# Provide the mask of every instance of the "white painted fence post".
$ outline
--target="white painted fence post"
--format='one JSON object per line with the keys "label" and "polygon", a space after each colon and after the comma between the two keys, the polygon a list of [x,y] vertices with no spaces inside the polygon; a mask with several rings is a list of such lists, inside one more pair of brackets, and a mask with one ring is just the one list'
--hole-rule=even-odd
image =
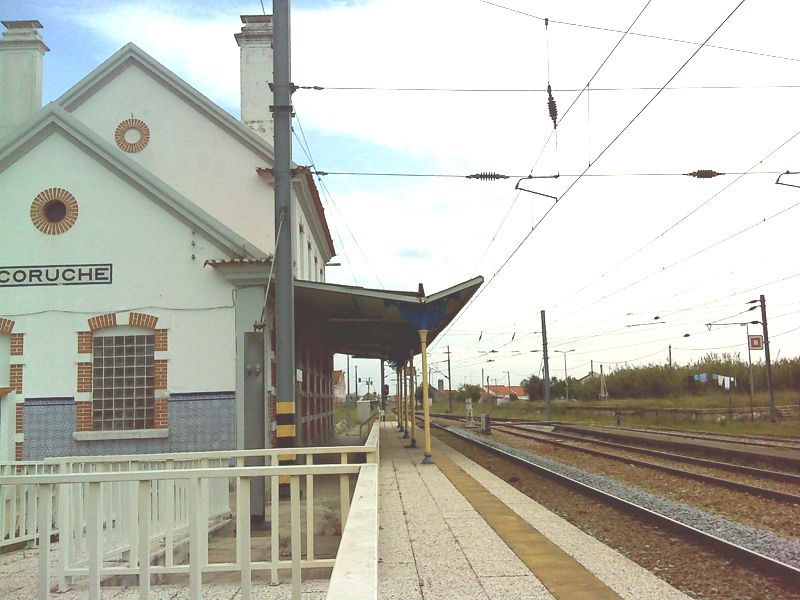
{"label": "white painted fence post", "polygon": [[[314,507],[314,476],[310,474],[306,476],[306,553],[308,562],[314,560],[315,554],[314,543],[315,545],[315,530]],[[306,465],[313,465],[313,454],[306,454]]]}
{"label": "white painted fence post", "polygon": [[292,600],[301,600],[301,532],[299,486],[299,476],[293,474],[290,478],[291,529],[291,578]]}
{"label": "white painted fence post", "polygon": [[190,600],[200,600],[202,581],[201,561],[199,557],[200,551],[200,538],[202,534],[206,534],[205,528],[201,529],[199,524],[198,495],[198,482],[197,478],[190,478],[187,482],[187,503],[189,522],[189,580],[190,584],[189,595]]}
{"label": "white painted fence post", "polygon": [[251,481],[249,477],[238,477],[237,482],[237,561],[240,565],[241,571],[241,579],[240,596],[242,600],[249,600],[251,589],[251,552],[250,519],[250,485]]}
{"label": "white painted fence post", "polygon": [[[349,510],[350,501],[349,476],[348,474],[340,474],[340,513],[341,531],[344,531]],[[341,453],[341,464],[348,464],[348,453]]]}
{"label": "white painted fence post", "polygon": [[[275,475],[270,476],[271,488],[271,548],[271,585],[277,585],[280,583],[278,571],[279,553],[279,477]],[[277,458],[273,455],[272,460],[273,467],[277,462]]]}
{"label": "white painted fence post", "polygon": [[[164,510],[163,521],[165,529],[165,566],[173,566],[174,562],[174,541],[175,519],[175,494],[176,488],[174,479],[168,479],[164,481]],[[174,460],[166,460],[166,470],[174,470]]]}
{"label": "white painted fence post", "polygon": [[151,512],[150,481],[144,480],[138,482],[138,532],[139,538],[138,543],[139,557],[139,594],[140,600],[149,600],[150,596],[150,520]]}
{"label": "white painted fence post", "polygon": [[50,576],[50,542],[51,530],[50,526],[52,510],[52,495],[53,489],[51,485],[37,485],[38,507],[37,519],[38,523],[39,554],[38,559],[38,595],[41,600],[46,600],[49,598]]}
{"label": "white painted fence post", "polygon": [[86,519],[86,525],[88,564],[88,592],[90,600],[100,600],[100,593],[101,571],[103,559],[101,516],[100,506],[101,482],[89,482],[85,511]]}

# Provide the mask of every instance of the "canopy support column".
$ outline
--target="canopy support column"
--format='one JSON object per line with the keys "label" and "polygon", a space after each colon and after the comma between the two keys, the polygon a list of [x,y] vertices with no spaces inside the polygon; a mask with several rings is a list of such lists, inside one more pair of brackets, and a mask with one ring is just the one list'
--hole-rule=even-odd
{"label": "canopy support column", "polygon": [[433,464],[431,449],[430,422],[429,397],[429,387],[427,363],[427,337],[428,331],[424,329],[419,331],[421,346],[422,368],[422,396],[424,420],[425,450],[422,464]]}

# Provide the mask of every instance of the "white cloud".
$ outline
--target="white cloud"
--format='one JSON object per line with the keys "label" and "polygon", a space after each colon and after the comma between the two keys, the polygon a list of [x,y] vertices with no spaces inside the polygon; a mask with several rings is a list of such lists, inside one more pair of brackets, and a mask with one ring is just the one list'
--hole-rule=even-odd
{"label": "white cloud", "polygon": [[[585,178],[567,195],[455,329],[473,332],[536,329],[539,308],[550,309],[553,339],[568,338],[559,329],[583,334],[625,327],[625,314],[698,305],[799,270],[792,251],[800,209],[603,300],[606,296],[799,200],[795,190],[773,186],[774,176],[752,176],[737,184],[641,254],[573,297],[572,293],[605,272],[730,181],[681,178]],[[293,79],[300,85],[409,87],[540,88],[547,84],[547,40],[543,23],[476,2],[457,0],[376,0],[306,8],[298,1],[293,8]],[[385,188],[360,191],[329,179],[339,209],[326,209],[352,264],[331,274],[346,281],[351,266],[365,285],[377,285],[370,271],[378,268],[385,285],[412,289],[422,280],[430,292],[472,275],[478,265],[488,280],[548,206],[547,199],[522,193],[482,261],[481,257],[514,196],[513,180],[495,184],[457,180],[386,181]],[[341,135],[378,145],[428,163],[430,171],[527,173],[552,129],[543,94],[494,94],[304,91],[294,97],[313,151],[316,134]],[[685,172],[703,168],[743,171],[800,127],[795,108],[799,91],[754,89],[730,91],[666,90],[590,172]],[[181,3],[67,4],[71,19],[118,45],[135,42],[217,102],[234,112],[238,104],[238,14],[259,8],[254,2],[210,8]],[[536,173],[577,173],[614,137],[654,92],[591,92],[589,108],[582,97],[559,129],[557,153],[553,143],[545,151]],[[594,82],[593,86],[660,86],[693,51],[693,46],[628,37]],[[796,84],[800,64],[704,48],[673,84]],[[715,43],[785,54],[796,53],[793,8],[776,0],[744,7],[716,37]],[[620,35],[552,24],[549,37],[551,81],[555,87],[581,87]],[[731,3],[681,0],[649,7],[636,30],[702,41],[731,9]],[[641,7],[641,1],[508,2],[545,16],[625,29]],[[574,342],[582,358],[609,361],[660,353],[666,342],[634,345],[657,334],[631,331],[619,336],[591,338]],[[738,343],[735,330],[701,334],[703,319],[724,315],[732,299],[696,322],[676,321],[657,328],[664,338],[694,327],[691,348]],[[758,168],[762,170],[800,169],[796,142]],[[790,302],[799,289],[794,279],[771,289],[775,304]],[[538,360],[509,357],[501,366],[524,374],[537,368]],[[455,352],[475,355],[475,338],[455,336],[448,341]],[[533,189],[558,195],[572,180],[529,182]],[[787,355],[800,351],[796,336],[775,340]],[[563,115],[575,93],[557,93],[558,110]],[[799,320],[789,315],[775,325],[776,334]],[[347,166],[345,147],[341,164],[319,166],[325,170]],[[356,247],[341,219],[346,219],[362,250]],[[675,353],[681,362],[699,353]],[[429,254],[432,258],[410,257],[408,251]]]}

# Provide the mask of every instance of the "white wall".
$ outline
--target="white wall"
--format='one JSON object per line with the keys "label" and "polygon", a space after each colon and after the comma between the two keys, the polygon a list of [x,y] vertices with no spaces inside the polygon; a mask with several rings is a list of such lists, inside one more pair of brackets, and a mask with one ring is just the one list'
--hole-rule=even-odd
{"label": "white wall", "polygon": [[[225,254],[210,241],[193,232],[191,225],[182,223],[129,184],[57,134],[52,135],[0,174],[0,263],[4,265],[53,265],[95,263],[113,263],[112,285],[93,285],[2,288],[0,295],[0,314],[17,322],[13,332],[24,333],[24,397],[74,396],[76,388],[76,362],[86,359],[77,355],[77,331],[87,331],[86,317],[135,309],[159,317],[158,327],[169,329],[168,377],[170,391],[210,391],[235,389],[234,367],[235,354],[232,288],[212,268],[202,266],[207,258],[225,258]],[[63,187],[75,195],[80,213],[74,227],[62,235],[48,236],[38,231],[31,222],[29,212],[34,196],[48,187]]]}
{"label": "white wall", "polygon": [[267,167],[265,160],[146,73],[133,63],[74,110],[73,114],[114,146],[114,131],[120,122],[133,116],[145,122],[150,129],[150,142],[144,150],[128,155],[199,206],[265,252],[271,253],[274,249],[274,211],[272,186],[256,173],[256,167]]}

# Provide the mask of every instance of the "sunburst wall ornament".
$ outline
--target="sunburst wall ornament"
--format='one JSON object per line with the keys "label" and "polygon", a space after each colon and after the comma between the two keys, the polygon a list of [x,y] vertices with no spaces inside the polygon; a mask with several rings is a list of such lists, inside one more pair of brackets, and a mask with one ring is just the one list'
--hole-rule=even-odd
{"label": "sunburst wall ornament", "polygon": [[78,203],[74,196],[68,191],[62,188],[48,188],[37,195],[33,201],[30,212],[32,221],[35,227],[44,233],[50,235],[59,235],[69,230],[77,220],[78,214]]}
{"label": "sunburst wall ornament", "polygon": [[139,152],[147,146],[150,138],[150,132],[146,123],[139,119],[131,118],[123,121],[118,125],[115,131],[115,142],[119,148],[128,153],[134,153]]}

